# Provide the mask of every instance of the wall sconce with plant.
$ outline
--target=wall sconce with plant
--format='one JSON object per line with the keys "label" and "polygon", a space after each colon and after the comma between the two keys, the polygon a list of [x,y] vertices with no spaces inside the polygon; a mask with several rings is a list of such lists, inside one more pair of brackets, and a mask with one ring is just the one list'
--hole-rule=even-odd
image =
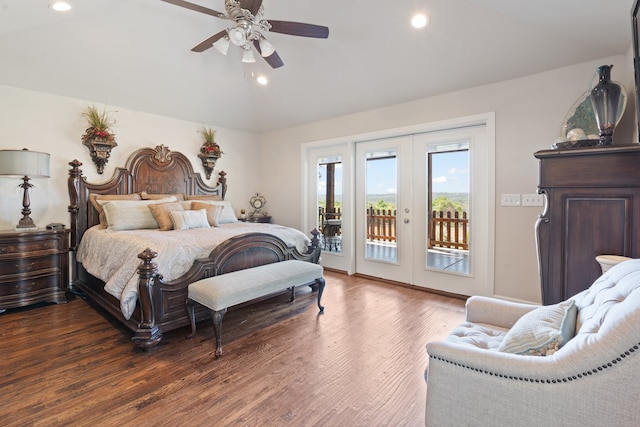
{"label": "wall sconce with plant", "polygon": [[217,160],[220,158],[223,153],[221,150],[219,145],[215,142],[215,131],[205,127],[200,132],[204,140],[198,155],[202,162],[203,167],[205,171],[207,179],[210,179]]}
{"label": "wall sconce with plant", "polygon": [[101,109],[92,104],[82,112],[83,117],[87,120],[89,126],[82,137],[82,142],[90,151],[91,158],[96,165],[98,173],[102,174],[109,157],[112,149],[117,146],[114,135],[111,128],[116,122],[105,108]]}

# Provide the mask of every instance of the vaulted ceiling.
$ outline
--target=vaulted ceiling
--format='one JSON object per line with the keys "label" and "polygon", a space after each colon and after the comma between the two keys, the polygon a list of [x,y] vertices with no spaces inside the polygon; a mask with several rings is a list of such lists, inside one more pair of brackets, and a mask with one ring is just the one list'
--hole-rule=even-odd
{"label": "vaulted ceiling", "polygon": [[[0,84],[55,94],[202,123],[253,132],[265,132],[518,77],[581,62],[626,53],[631,46],[631,0],[539,0],[526,2],[510,0],[264,0],[265,19],[294,21],[329,26],[329,39],[316,39],[272,33],[266,34],[285,64],[274,70],[258,56],[256,64],[242,64],[240,48],[231,46],[225,57],[213,48],[197,54],[189,49],[228,26],[230,22],[155,0],[68,0],[74,7],[71,12],[57,13],[49,8],[50,0],[0,0]],[[415,11],[427,12],[431,24],[423,30],[413,29],[408,22]],[[203,6],[224,12],[224,0],[192,0]],[[257,85],[254,77],[261,73],[269,78],[268,86]]]}

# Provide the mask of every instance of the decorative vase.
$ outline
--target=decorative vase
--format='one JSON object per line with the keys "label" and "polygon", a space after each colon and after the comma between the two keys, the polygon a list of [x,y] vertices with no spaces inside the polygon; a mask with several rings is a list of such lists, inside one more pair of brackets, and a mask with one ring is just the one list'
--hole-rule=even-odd
{"label": "decorative vase", "polygon": [[590,96],[591,101],[596,120],[599,130],[600,141],[598,145],[604,146],[608,145],[612,145],[612,136],[619,117],[622,113],[623,98],[621,95],[622,90],[621,85],[612,81],[610,76],[613,65],[603,65],[597,68],[598,76],[598,82],[596,86],[591,89]]}

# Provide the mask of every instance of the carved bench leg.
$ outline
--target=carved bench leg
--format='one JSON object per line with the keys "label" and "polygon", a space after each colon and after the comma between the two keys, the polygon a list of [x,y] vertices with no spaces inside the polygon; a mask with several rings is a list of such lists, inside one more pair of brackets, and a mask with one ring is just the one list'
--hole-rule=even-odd
{"label": "carved bench leg", "polygon": [[222,324],[223,318],[227,311],[227,308],[217,311],[212,309],[211,311],[213,322],[214,331],[216,340],[216,345],[215,358],[218,358],[222,356],[222,341],[221,343]]}
{"label": "carved bench leg", "polygon": [[186,309],[189,316],[190,321],[191,325],[191,334],[188,335],[187,338],[190,339],[194,337],[196,333],[195,309],[195,305],[194,301],[188,298],[186,300]]}
{"label": "carved bench leg", "polygon": [[318,291],[317,304],[320,312],[324,312],[324,306],[321,305],[321,299],[325,286],[326,283],[324,277],[319,277],[321,278],[316,279],[315,283],[316,283],[318,287]]}
{"label": "carved bench leg", "polygon": [[295,286],[292,286],[290,289],[290,302],[293,302],[295,299]]}

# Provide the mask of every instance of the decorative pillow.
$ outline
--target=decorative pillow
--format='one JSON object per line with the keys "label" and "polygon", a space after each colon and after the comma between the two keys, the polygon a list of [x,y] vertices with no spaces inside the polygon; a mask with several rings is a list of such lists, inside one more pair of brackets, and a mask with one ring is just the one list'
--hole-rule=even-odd
{"label": "decorative pillow", "polygon": [[154,218],[157,222],[161,231],[167,231],[173,229],[173,224],[170,216],[170,212],[175,211],[183,211],[184,209],[181,202],[171,202],[167,203],[159,203],[149,204],[148,206]]}
{"label": "decorative pillow", "polygon": [[150,194],[143,190],[140,194],[141,199],[144,200],[155,200],[162,199],[170,197],[175,197],[176,200],[179,201],[185,200],[183,195],[182,193],[170,194]]}
{"label": "decorative pillow", "polygon": [[498,349],[499,351],[524,355],[539,355],[543,356],[553,354],[575,335],[577,308],[573,299],[553,305],[540,307],[522,316],[505,335]]}
{"label": "decorative pillow", "polygon": [[91,203],[98,213],[101,227],[105,229],[108,225],[106,219],[102,205],[99,201],[122,200],[141,200],[140,195],[136,193],[132,194],[116,195],[105,195],[90,193],[89,198]]}
{"label": "decorative pillow", "polygon": [[227,201],[213,201],[205,200],[200,202],[224,207],[220,216],[218,223],[221,224],[230,223],[234,223],[239,222],[234,212],[231,202]]}
{"label": "decorative pillow", "polygon": [[207,217],[209,225],[215,227],[219,226],[220,218],[225,207],[218,205],[202,202],[194,201],[191,204],[191,210],[200,210],[204,209],[207,213]]}
{"label": "decorative pillow", "polygon": [[203,209],[201,210],[171,211],[170,214],[175,230],[183,230],[197,228],[210,228],[207,218],[207,211]]}
{"label": "decorative pillow", "polygon": [[104,211],[108,226],[107,229],[111,231],[142,229],[157,229],[159,226],[147,205],[158,203],[176,202],[175,197],[156,200],[124,201],[114,200],[116,201],[99,201],[103,206]]}
{"label": "decorative pillow", "polygon": [[185,195],[185,200],[200,200],[217,201],[221,201],[222,199],[220,196],[216,195]]}

